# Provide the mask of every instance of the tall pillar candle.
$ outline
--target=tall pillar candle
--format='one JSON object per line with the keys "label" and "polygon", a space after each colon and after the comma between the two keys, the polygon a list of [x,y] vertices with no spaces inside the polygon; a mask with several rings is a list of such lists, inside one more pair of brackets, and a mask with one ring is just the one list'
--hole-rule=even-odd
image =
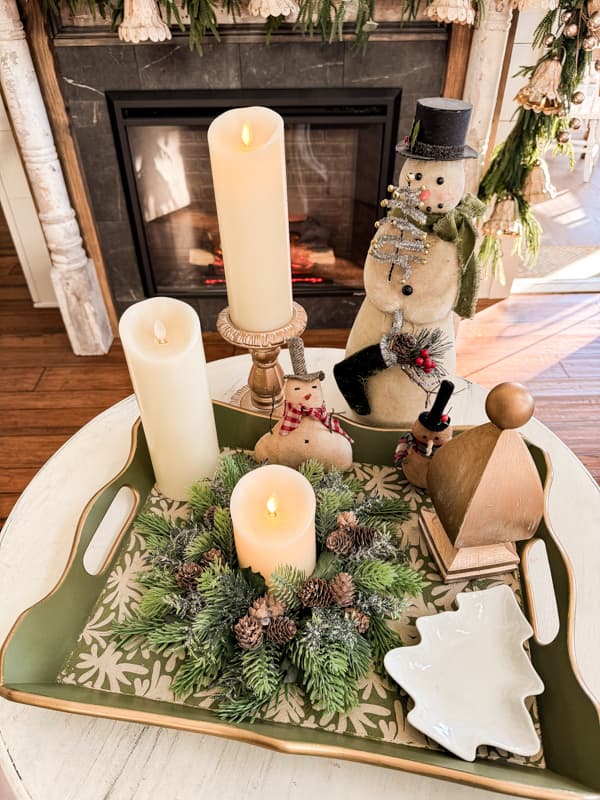
{"label": "tall pillar candle", "polygon": [[240,567],[249,567],[263,576],[268,583],[272,572],[281,565],[290,565],[303,571],[308,578],[316,566],[316,544],[315,521],[316,497],[310,482],[296,470],[280,465],[266,465],[247,473],[236,485],[231,495],[230,506],[237,555]]}
{"label": "tall pillar candle", "polygon": [[260,332],[275,330],[289,323],[292,317],[292,297],[288,214],[283,120],[280,115],[265,107],[250,107],[230,110],[217,117],[208,128],[208,141],[224,265],[230,317],[234,325],[243,330]]}
{"label": "tall pillar candle", "polygon": [[198,314],[187,304],[171,298],[155,297],[138,303],[128,308],[121,317],[119,331],[126,359],[137,400],[159,491],[173,499],[184,500],[192,483],[212,475],[218,462],[219,448],[213,411],[207,380],[206,363]]}

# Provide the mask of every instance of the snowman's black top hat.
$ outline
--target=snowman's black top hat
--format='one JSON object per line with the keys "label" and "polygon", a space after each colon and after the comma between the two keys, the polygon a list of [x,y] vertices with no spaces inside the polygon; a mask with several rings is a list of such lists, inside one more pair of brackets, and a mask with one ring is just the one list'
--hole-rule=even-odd
{"label": "snowman's black top hat", "polygon": [[406,138],[404,144],[399,144],[396,150],[408,157],[420,160],[453,161],[477,157],[477,151],[465,144],[472,108],[472,104],[459,100],[433,97],[417,100],[415,116],[410,136]]}
{"label": "snowman's black top hat", "polygon": [[447,429],[451,421],[449,416],[443,413],[446,406],[455,388],[453,383],[448,380],[442,380],[435,400],[430,410],[422,412],[419,416],[419,422],[428,430],[434,432],[441,432]]}

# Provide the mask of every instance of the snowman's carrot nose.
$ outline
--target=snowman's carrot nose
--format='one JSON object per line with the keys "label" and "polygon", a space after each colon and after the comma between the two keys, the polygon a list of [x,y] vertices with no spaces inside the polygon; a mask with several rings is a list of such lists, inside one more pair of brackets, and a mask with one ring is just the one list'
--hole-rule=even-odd
{"label": "snowman's carrot nose", "polygon": [[427,200],[430,196],[431,193],[429,189],[425,189],[423,190],[422,190],[419,196],[419,201],[423,201]]}

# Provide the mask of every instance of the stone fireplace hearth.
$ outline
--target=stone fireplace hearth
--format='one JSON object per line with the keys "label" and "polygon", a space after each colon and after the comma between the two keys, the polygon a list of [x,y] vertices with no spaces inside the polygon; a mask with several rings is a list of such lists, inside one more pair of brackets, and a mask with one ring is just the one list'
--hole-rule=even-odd
{"label": "stone fireplace hearth", "polygon": [[[355,53],[351,42],[327,44],[289,34],[274,38],[269,47],[263,43],[261,34],[247,32],[244,36],[224,34],[222,44],[207,43],[202,58],[189,50],[185,41],[176,37],[168,44],[124,45],[103,29],[65,26],[56,31],[53,42],[59,80],[84,175],[116,311],[120,314],[128,305],[166,287],[152,287],[144,277],[119,165],[106,97],[109,92],[191,90],[214,93],[215,97],[225,90],[300,89],[315,88],[336,89],[387,88],[398,90],[402,97],[397,128],[400,137],[409,131],[417,97],[440,94],[446,66],[447,29],[429,23],[411,23],[401,27],[392,22],[384,24],[380,35],[371,41],[365,54]],[[348,327],[362,299],[359,285],[331,295],[325,307],[323,295],[300,293],[299,301],[307,308],[311,327]],[[198,309],[205,329],[213,329],[217,312],[227,303],[223,287],[212,296],[185,297]]]}

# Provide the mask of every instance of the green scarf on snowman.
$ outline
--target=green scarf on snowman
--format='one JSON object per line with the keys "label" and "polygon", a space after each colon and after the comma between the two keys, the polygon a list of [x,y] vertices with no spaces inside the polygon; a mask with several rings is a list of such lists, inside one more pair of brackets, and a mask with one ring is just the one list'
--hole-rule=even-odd
{"label": "green scarf on snowman", "polygon": [[482,215],[485,209],[484,204],[471,194],[466,194],[455,208],[444,214],[428,214],[426,224],[420,227],[425,231],[435,234],[442,240],[455,243],[457,250],[460,272],[460,279],[458,291],[453,310],[461,317],[468,318],[474,317],[480,280],[480,271],[475,249],[478,233],[475,220]]}

